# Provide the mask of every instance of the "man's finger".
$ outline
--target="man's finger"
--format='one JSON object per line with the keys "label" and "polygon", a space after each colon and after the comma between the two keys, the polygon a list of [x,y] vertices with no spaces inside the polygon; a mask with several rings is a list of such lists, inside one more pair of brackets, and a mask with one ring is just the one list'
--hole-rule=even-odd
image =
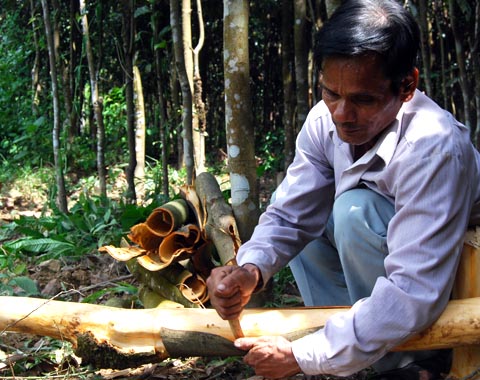
{"label": "man's finger", "polygon": [[240,338],[235,340],[234,343],[235,347],[239,348],[239,349],[247,351],[251,349],[255,344],[257,342],[258,338],[250,338],[246,337],[248,338]]}

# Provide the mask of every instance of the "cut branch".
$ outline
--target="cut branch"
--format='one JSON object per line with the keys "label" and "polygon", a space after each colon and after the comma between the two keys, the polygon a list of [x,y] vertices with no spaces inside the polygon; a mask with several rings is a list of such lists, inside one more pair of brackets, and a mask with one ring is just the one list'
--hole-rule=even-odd
{"label": "cut branch", "polygon": [[207,217],[207,221],[205,227],[207,237],[212,240],[215,246],[221,262],[224,265],[228,264],[234,260],[238,249],[240,245],[240,240],[236,222],[232,209],[226,202],[215,177],[206,171],[198,175],[195,182],[195,188],[200,201],[206,209]]}

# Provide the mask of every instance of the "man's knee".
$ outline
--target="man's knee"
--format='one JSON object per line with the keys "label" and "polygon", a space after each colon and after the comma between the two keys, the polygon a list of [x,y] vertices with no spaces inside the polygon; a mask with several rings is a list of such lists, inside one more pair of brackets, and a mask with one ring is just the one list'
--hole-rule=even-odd
{"label": "man's knee", "polygon": [[383,235],[386,231],[388,223],[394,214],[394,206],[386,198],[371,190],[363,188],[358,188],[344,192],[335,200],[332,214],[335,234],[335,239],[340,238],[354,239],[357,235],[362,235],[362,231],[365,229],[373,230],[378,233]]}

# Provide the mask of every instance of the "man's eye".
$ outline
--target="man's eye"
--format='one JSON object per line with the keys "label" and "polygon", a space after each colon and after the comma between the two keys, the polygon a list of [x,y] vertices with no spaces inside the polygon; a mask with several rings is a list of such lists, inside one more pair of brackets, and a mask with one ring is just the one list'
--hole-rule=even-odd
{"label": "man's eye", "polygon": [[376,100],[372,97],[368,96],[360,96],[354,98],[354,102],[358,104],[369,105],[374,103],[375,101]]}
{"label": "man's eye", "polygon": [[323,88],[322,90],[322,94],[323,98],[334,99],[336,99],[338,96],[334,93],[331,91],[327,89]]}

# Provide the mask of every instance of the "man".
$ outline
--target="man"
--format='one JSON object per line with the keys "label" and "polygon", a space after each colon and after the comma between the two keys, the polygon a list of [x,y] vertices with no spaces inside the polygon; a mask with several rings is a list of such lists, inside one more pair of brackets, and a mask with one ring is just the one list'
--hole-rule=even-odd
{"label": "man", "polygon": [[289,261],[306,305],[353,305],[351,309],[332,318],[317,332],[292,342],[279,337],[244,338],[236,340],[236,346],[247,351],[244,361],[254,367],[258,375],[274,379],[298,373],[347,376],[372,365],[378,373],[376,379],[436,379],[449,370],[445,352],[389,353],[392,348],[432,324],[444,309],[449,299],[460,255],[464,234],[469,224],[477,224],[480,208],[480,156],[470,142],[468,130],[417,89],[418,71],[415,65],[419,42],[419,30],[411,14],[393,0],[350,0],[343,2],[319,34],[315,48],[316,62],[320,69],[323,100],[312,109],[297,139],[296,156],[276,194],[276,198],[263,214],[251,239],[242,246],[238,254],[239,268],[225,267],[215,269],[208,281],[212,304],[223,319],[236,319],[253,294]]}

